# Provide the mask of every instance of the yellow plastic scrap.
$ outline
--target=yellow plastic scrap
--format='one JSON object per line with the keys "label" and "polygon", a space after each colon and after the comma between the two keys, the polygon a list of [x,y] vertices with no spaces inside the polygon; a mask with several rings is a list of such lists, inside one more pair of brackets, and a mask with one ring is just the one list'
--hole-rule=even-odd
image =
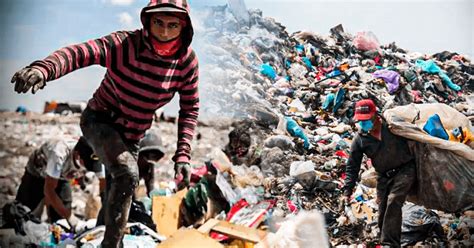
{"label": "yellow plastic scrap", "polygon": [[469,145],[473,140],[474,142],[474,136],[470,129],[468,128],[466,128],[458,127],[448,132],[449,136],[449,140],[451,141],[463,143],[467,145]]}

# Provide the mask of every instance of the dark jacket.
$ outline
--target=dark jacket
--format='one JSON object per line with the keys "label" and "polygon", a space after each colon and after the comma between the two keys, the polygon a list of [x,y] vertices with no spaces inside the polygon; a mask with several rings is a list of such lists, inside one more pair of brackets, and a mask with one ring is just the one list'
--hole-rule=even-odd
{"label": "dark jacket", "polygon": [[390,170],[398,168],[406,164],[414,159],[408,145],[407,140],[403,137],[392,134],[386,124],[382,124],[381,137],[381,141],[369,134],[366,135],[358,133],[354,138],[351,147],[351,153],[346,168],[345,190],[346,194],[353,191],[352,190],[358,180],[363,154],[370,158],[373,166],[378,173],[384,173]]}

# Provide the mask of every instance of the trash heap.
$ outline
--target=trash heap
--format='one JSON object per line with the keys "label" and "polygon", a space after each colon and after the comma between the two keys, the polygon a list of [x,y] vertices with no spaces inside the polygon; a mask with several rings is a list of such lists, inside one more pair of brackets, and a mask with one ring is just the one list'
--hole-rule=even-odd
{"label": "trash heap", "polygon": [[[340,206],[339,198],[345,175],[344,168],[348,158],[350,145],[356,129],[352,119],[354,103],[359,99],[373,98],[381,112],[394,107],[414,103],[444,103],[472,119],[474,112],[474,67],[469,58],[460,54],[446,51],[430,55],[405,50],[393,43],[381,45],[373,32],[359,32],[354,35],[347,33],[341,24],[331,28],[329,37],[305,31],[288,34],[283,25],[255,10],[248,10],[248,19],[233,15],[232,6],[214,7],[202,14],[201,37],[204,42],[197,45],[203,64],[201,71],[204,91],[204,110],[217,115],[225,115],[253,123],[244,128],[252,140],[251,146],[246,154],[232,160],[231,184],[239,197],[254,204],[264,199],[274,199],[276,205],[269,211],[270,219],[281,219],[303,210],[317,209],[324,214],[332,246],[351,244],[377,244],[377,205],[375,201],[376,174],[369,159],[363,160],[361,177],[350,206]],[[406,238],[411,231],[408,214],[404,219],[403,243],[412,245],[419,241],[431,245],[438,244],[445,238],[439,230],[444,228],[444,234],[457,232],[457,236],[448,235],[447,240],[454,245],[472,245],[472,217],[448,215],[441,212],[424,209],[424,217],[416,216],[420,227],[434,222],[437,226],[414,238]],[[462,230],[455,223],[465,219]],[[437,221],[428,221],[428,215]],[[237,178],[244,180],[244,185]]]}

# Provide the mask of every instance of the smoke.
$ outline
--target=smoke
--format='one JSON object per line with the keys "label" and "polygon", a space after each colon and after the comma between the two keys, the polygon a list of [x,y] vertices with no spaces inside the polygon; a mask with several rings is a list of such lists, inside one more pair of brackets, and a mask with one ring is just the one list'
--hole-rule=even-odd
{"label": "smoke", "polygon": [[197,9],[192,12],[192,17],[195,34],[192,45],[199,57],[200,69],[200,97],[201,101],[200,118],[227,117],[239,118],[248,116],[256,107],[270,109],[271,105],[265,100],[266,90],[269,85],[259,74],[260,66],[263,62],[259,55],[263,51],[278,64],[280,56],[272,51],[277,51],[276,47],[282,42],[276,35],[260,24],[262,17],[260,11],[248,11],[242,1],[236,0],[227,5],[210,7]]}

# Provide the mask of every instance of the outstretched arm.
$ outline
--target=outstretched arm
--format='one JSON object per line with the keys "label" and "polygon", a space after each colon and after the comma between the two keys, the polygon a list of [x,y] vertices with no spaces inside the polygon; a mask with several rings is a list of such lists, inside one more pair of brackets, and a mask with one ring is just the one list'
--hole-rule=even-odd
{"label": "outstretched arm", "polygon": [[44,59],[35,61],[31,64],[15,73],[11,80],[12,83],[15,83],[15,91],[19,93],[26,93],[31,87],[33,95],[38,90],[44,88],[47,82],[57,79],[75,70],[96,64],[106,66],[107,62],[107,58],[113,48],[120,44],[126,35],[123,33],[117,32],[101,38],[70,46],[64,47],[54,52]]}
{"label": "outstretched arm", "polygon": [[92,40],[79,44],[72,45],[64,47],[54,52],[44,59],[35,61],[29,66],[31,67],[40,70],[44,76],[46,81],[51,81],[59,78],[75,70],[96,64],[100,64],[105,67],[106,58],[110,47],[110,42],[116,34],[115,33],[98,39]]}

